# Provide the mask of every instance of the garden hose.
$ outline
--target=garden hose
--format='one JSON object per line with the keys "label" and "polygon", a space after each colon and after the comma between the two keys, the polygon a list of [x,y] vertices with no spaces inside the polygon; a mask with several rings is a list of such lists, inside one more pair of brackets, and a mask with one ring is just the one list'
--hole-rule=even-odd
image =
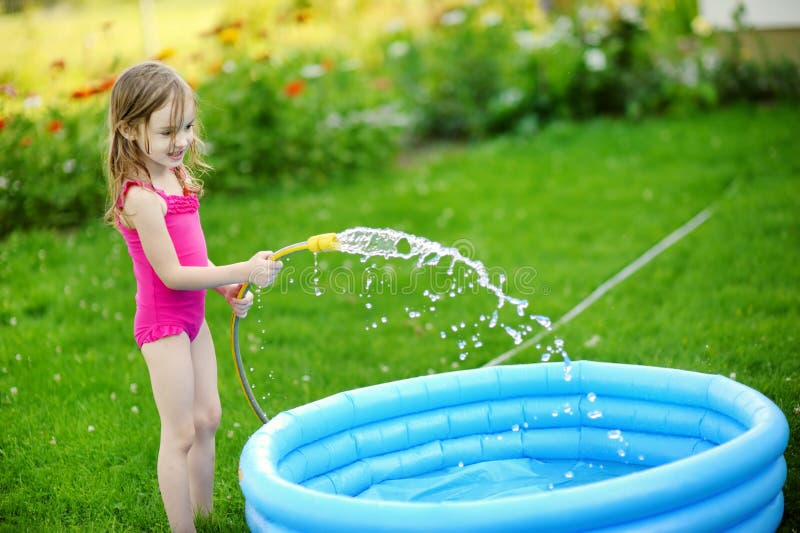
{"label": "garden hose", "polygon": [[[232,312],[231,329],[231,349],[240,384],[251,408],[264,424],[270,419],[260,407],[245,374],[238,341],[238,331],[240,318]],[[275,261],[294,253],[305,250],[315,253],[339,249],[338,239],[336,233],[327,233],[310,237],[305,241],[281,248],[270,256],[270,259]],[[249,290],[251,284],[249,282],[243,284],[237,296],[239,298],[243,298]]]}

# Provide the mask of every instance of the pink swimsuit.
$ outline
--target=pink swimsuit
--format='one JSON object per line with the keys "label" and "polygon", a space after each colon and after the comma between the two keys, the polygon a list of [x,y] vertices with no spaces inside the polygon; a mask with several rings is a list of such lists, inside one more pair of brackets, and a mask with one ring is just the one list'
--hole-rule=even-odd
{"label": "pink swimsuit", "polygon": [[[204,321],[206,290],[173,290],[164,285],[146,257],[137,231],[119,224],[119,228],[127,244],[133,263],[133,270],[137,282],[136,311],[134,322],[134,336],[139,347],[167,336],[179,334],[185,332],[191,340],[195,339]],[[199,201],[195,194],[179,196],[170,195],[143,182],[126,181],[117,204],[122,207],[126,193],[131,186],[140,186],[156,192],[167,202],[166,224],[181,265],[186,266],[208,266],[208,260],[206,244],[199,217]]]}

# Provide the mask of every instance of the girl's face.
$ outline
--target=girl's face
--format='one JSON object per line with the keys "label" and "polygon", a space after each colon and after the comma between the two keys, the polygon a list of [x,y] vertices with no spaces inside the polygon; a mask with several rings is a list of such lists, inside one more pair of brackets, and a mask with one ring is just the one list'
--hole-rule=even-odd
{"label": "girl's face", "polygon": [[151,114],[148,128],[141,127],[139,138],[146,138],[146,142],[138,143],[145,159],[145,163],[152,177],[158,176],[182,164],[185,155],[194,140],[194,124],[196,113],[194,102],[191,97],[187,96],[184,101],[182,117],[177,117],[177,124],[171,125],[173,112],[174,100]]}

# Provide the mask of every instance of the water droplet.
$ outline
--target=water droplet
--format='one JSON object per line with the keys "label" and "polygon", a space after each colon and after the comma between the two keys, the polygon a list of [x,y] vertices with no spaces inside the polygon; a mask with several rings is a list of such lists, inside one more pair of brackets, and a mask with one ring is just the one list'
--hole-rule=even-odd
{"label": "water droplet", "polygon": [[612,430],[608,431],[607,435],[609,439],[613,440],[617,440],[622,438],[622,434],[621,430],[615,429],[617,430]]}
{"label": "water droplet", "polygon": [[567,471],[564,475],[564,477],[568,479],[572,479],[574,477],[574,473],[571,471]]}
{"label": "water droplet", "polygon": [[595,401],[597,397],[595,393],[594,392],[590,392],[588,393],[587,393],[586,397],[589,402],[593,402]]}
{"label": "water droplet", "polygon": [[495,327],[497,323],[499,318],[497,310],[494,310],[491,316],[490,323],[489,321],[489,325],[490,329]]}
{"label": "water droplet", "polygon": [[594,410],[587,413],[587,417],[594,420],[602,417],[602,412],[598,410]]}
{"label": "water droplet", "polygon": [[512,429],[513,432],[518,432],[520,430],[520,426],[518,424],[514,424],[511,429]]}
{"label": "water droplet", "polygon": [[551,325],[551,321],[550,318],[542,315],[530,315],[530,319],[535,321],[545,328],[550,329]]}

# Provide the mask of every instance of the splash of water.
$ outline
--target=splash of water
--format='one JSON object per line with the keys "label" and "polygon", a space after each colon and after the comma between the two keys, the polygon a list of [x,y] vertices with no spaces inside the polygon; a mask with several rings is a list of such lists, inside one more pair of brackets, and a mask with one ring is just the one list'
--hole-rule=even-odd
{"label": "splash of water", "polygon": [[435,241],[393,229],[380,229],[364,227],[354,227],[337,234],[340,251],[361,256],[364,263],[373,257],[411,259],[416,259],[418,266],[438,266],[443,259],[449,259],[448,274],[452,274],[456,265],[461,264],[475,272],[478,285],[495,295],[498,300],[498,309],[507,303],[514,306],[519,316],[524,316],[525,310],[529,305],[527,300],[516,298],[506,294],[501,287],[502,283],[496,284],[491,281],[487,268],[483,263],[465,256],[456,247],[449,247]]}

